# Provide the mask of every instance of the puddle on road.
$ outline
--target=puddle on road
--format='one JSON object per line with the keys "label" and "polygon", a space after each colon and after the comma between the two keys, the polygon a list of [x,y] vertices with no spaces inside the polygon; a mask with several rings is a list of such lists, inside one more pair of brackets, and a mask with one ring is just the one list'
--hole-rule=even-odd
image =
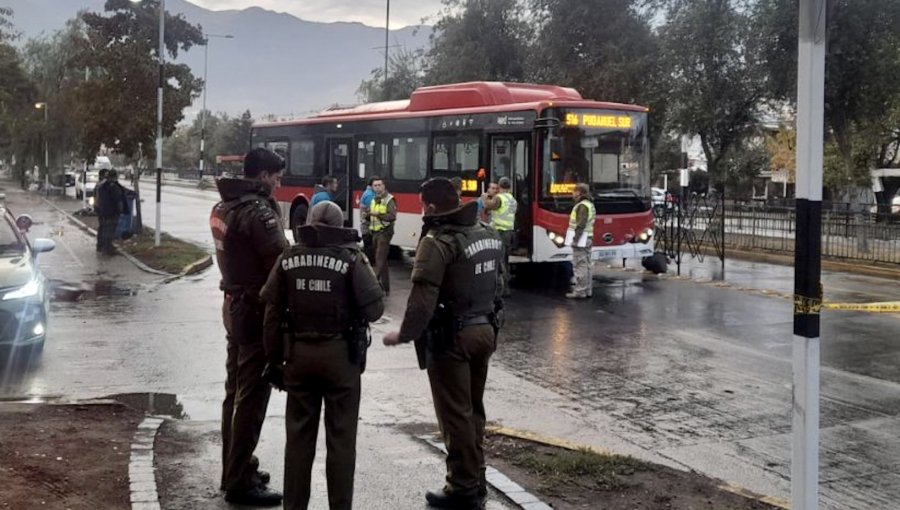
{"label": "puddle on road", "polygon": [[144,412],[151,415],[162,415],[183,420],[190,419],[176,395],[165,393],[127,393],[110,395],[103,398],[117,401]]}
{"label": "puddle on road", "polygon": [[71,302],[82,301],[101,298],[120,297],[132,297],[137,295],[138,291],[135,287],[124,286],[116,282],[109,280],[99,280],[92,283],[76,283],[57,281],[51,281],[50,284],[53,294],[54,301]]}

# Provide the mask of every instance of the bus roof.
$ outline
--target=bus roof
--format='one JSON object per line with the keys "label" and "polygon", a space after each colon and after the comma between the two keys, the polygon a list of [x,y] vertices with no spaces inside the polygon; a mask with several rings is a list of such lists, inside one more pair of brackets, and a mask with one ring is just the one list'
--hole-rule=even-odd
{"label": "bus roof", "polygon": [[635,105],[585,100],[575,89],[550,85],[495,82],[470,82],[466,83],[424,87],[415,90],[409,99],[365,104],[352,107],[330,109],[305,119],[277,122],[259,122],[254,127],[336,122],[341,121],[389,119],[451,114],[462,110],[466,113],[481,113],[537,109],[541,107],[556,106],[617,109],[646,112],[647,108]]}

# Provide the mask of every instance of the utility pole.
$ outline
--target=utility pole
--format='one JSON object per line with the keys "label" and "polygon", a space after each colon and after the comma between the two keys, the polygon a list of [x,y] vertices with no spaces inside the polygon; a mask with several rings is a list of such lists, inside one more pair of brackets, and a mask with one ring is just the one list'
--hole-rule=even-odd
{"label": "utility pole", "polygon": [[824,91],[827,0],[800,0],[798,58],[798,112],[797,116],[796,241],[795,258],[792,427],[791,506],[794,510],[814,510],[818,508],[820,356],[820,312],[822,305],[821,268],[821,215],[823,174]]}
{"label": "utility pole", "polygon": [[386,0],[386,16],[385,39],[385,47],[384,45],[385,53],[384,72],[383,91],[384,99],[386,99],[388,74],[389,70],[389,33],[390,11],[390,0]]}
{"label": "utility pole", "polygon": [[49,157],[48,134],[48,113],[49,107],[47,102],[39,102],[34,105],[36,109],[42,109],[44,116],[44,131],[43,135],[44,139],[44,143],[45,181],[44,193],[49,195],[50,188],[49,187],[49,175],[50,171],[49,166]]}
{"label": "utility pole", "polygon": [[201,115],[200,153],[199,170],[201,178],[204,172],[205,160],[205,128],[207,112],[206,108],[208,79],[208,54],[209,38],[212,37],[228,39],[233,39],[235,36],[228,34],[224,35],[212,34],[204,34],[204,67],[203,90],[203,97]]}
{"label": "utility pole", "polygon": [[165,50],[164,30],[165,18],[165,0],[160,0],[159,9],[159,52],[158,57],[159,61],[158,94],[157,123],[156,158],[156,210],[155,233],[155,246],[159,247],[161,243],[161,197],[162,177],[163,117],[163,105]]}

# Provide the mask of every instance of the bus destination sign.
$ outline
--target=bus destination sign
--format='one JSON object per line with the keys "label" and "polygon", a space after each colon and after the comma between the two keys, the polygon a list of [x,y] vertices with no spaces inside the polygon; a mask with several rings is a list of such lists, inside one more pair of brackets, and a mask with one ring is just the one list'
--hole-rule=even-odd
{"label": "bus destination sign", "polygon": [[571,127],[603,128],[622,129],[630,129],[632,126],[632,118],[627,115],[616,115],[588,113],[565,113],[564,126]]}
{"label": "bus destination sign", "polygon": [[550,183],[550,194],[554,195],[558,195],[571,194],[575,190],[576,184],[574,183]]}

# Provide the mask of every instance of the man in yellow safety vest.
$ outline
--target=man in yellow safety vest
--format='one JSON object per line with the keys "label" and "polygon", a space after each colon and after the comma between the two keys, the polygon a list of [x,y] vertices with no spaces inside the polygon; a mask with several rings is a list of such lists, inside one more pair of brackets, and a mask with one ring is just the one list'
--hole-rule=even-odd
{"label": "man in yellow safety vest", "polygon": [[489,223],[498,233],[503,243],[503,252],[501,260],[502,274],[502,295],[507,298],[510,294],[509,283],[509,258],[515,235],[515,221],[518,204],[511,192],[511,180],[507,177],[502,177],[498,182],[499,191],[495,193],[486,193],[482,198],[485,209],[488,213]]}
{"label": "man in yellow safety vest", "polygon": [[390,294],[390,285],[388,263],[388,258],[391,240],[394,234],[394,223],[397,217],[397,206],[394,197],[387,192],[383,179],[373,179],[371,186],[376,195],[370,204],[369,213],[369,230],[372,235],[375,254],[374,269],[377,277],[386,295]]}
{"label": "man in yellow safety vest", "polygon": [[566,245],[572,247],[575,282],[572,291],[566,294],[566,298],[579,299],[592,297],[592,271],[591,250],[593,243],[594,224],[596,217],[596,210],[590,192],[589,186],[584,183],[578,183],[573,192],[573,197],[575,204],[570,214],[569,226],[566,237]]}

